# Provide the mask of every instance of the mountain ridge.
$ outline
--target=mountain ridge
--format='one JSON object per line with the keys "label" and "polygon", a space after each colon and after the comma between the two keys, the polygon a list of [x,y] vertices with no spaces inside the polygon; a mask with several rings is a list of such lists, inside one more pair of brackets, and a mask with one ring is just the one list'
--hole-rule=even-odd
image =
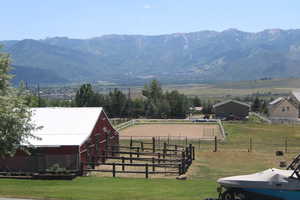
{"label": "mountain ridge", "polygon": [[180,81],[200,82],[213,81],[233,81],[257,79],[265,77],[296,77],[300,76],[300,42],[300,29],[283,30],[279,29],[267,29],[256,33],[246,32],[235,29],[228,29],[223,31],[203,31],[187,33],[177,33],[151,36],[143,35],[122,35],[114,34],[86,39],[74,39],[66,37],[56,37],[37,40],[5,41],[0,42],[5,45],[4,51],[10,53],[14,64],[49,70],[59,74],[63,79],[72,82],[88,81],[92,82],[103,81],[118,82],[145,81],[152,77],[160,80],[173,82]]}

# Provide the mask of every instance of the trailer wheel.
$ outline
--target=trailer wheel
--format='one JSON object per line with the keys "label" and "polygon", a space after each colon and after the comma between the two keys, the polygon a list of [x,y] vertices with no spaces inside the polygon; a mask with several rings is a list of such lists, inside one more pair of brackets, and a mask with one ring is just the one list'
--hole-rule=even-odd
{"label": "trailer wheel", "polygon": [[234,193],[233,191],[229,190],[228,190],[224,192],[221,197],[221,200],[235,200]]}

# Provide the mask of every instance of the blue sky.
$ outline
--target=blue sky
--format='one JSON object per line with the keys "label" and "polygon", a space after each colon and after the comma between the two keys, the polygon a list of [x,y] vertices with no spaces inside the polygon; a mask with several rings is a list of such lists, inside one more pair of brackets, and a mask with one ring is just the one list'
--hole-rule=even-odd
{"label": "blue sky", "polygon": [[36,39],[42,39],[47,37],[62,36],[67,36],[73,38],[89,38],[99,36],[106,34],[137,34],[154,35],[181,32],[191,32],[205,30],[214,30],[221,31],[230,28],[236,28],[244,31],[255,32],[272,28],[293,29],[300,28],[300,0],[0,0],[1,10],[0,14],[1,22],[0,40],[19,39],[31,38]]}

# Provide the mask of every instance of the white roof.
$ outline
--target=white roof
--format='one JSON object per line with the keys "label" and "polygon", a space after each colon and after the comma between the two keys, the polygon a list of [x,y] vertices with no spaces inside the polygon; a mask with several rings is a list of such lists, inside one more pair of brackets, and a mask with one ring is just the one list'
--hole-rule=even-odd
{"label": "white roof", "polygon": [[82,108],[63,108],[50,107],[46,108],[32,108],[31,110],[33,115],[31,119],[33,124],[37,126],[42,126],[42,128],[38,130],[32,132],[33,135],[41,138],[41,140],[29,139],[29,144],[36,146],[50,146],[73,145],[80,145],[88,138],[92,131],[102,111],[102,107]]}
{"label": "white roof", "polygon": [[299,103],[300,101],[300,92],[293,91],[292,94],[297,100]]}
{"label": "white roof", "polygon": [[268,104],[273,105],[274,105],[282,101],[283,100],[285,99],[283,97],[279,97]]}

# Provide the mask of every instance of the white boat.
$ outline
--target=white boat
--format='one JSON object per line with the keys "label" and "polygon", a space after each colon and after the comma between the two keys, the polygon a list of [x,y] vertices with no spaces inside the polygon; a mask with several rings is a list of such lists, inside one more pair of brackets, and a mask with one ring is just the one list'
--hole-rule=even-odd
{"label": "white boat", "polygon": [[253,174],[221,178],[217,181],[220,185],[219,192],[220,192],[219,199],[222,200],[300,200],[300,176],[299,172],[300,164],[300,155],[298,155],[286,170],[276,169],[274,168]]}

